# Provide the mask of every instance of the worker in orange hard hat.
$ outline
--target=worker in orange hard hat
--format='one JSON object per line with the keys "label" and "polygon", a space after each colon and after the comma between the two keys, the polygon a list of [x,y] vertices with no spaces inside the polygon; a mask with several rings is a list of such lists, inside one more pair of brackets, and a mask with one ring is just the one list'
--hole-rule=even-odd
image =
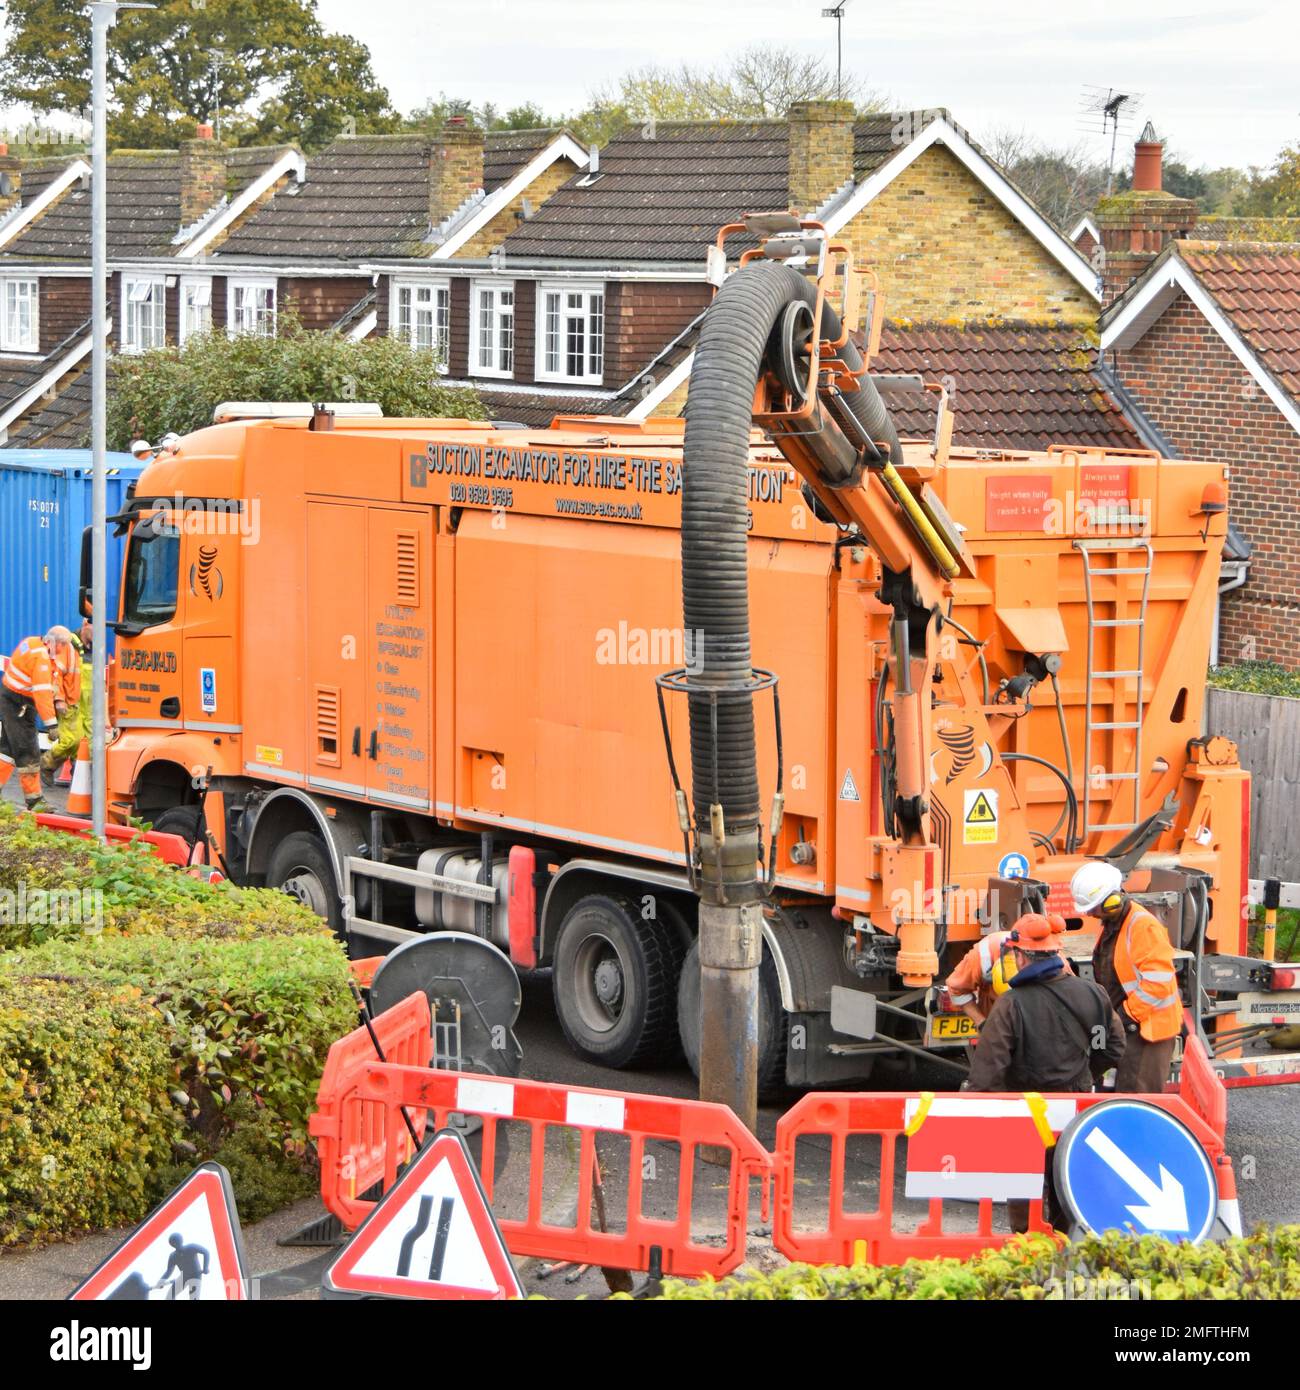
{"label": "worker in orange hard hat", "polygon": [[[1010,932],[991,932],[982,938],[965,954],[944,982],[952,1002],[978,1025],[982,1026],[997,996],[1006,992],[1016,969],[1015,954],[1005,948]],[[1049,914],[1048,918],[1058,935],[1066,930],[1065,919],[1055,914]],[[1067,961],[1065,967],[1068,972],[1071,968]]]}
{"label": "worker in orange hard hat", "polygon": [[1103,989],[1071,973],[1059,951],[1062,944],[1056,923],[1043,914],[1023,915],[1006,935],[1002,951],[1014,961],[1002,966],[1008,989],[996,999],[983,1026],[966,1088],[978,1091],[1088,1091],[1108,1068],[1117,1064],[1125,1049],[1122,1025]]}
{"label": "worker in orange hard hat", "polygon": [[1093,955],[1094,976],[1123,1020],[1128,1045],[1114,1081],[1116,1092],[1161,1093],[1170,1071],[1175,1043],[1182,1030],[1183,1014],[1176,975],[1173,944],[1166,926],[1125,892],[1120,869],[1107,861],[1093,860],[1078,868],[1070,884],[1077,911],[1097,917],[1102,927]]}
{"label": "worker in orange hard hat", "polygon": [[[1012,958],[1002,967],[1008,988],[996,998],[981,1031],[970,1074],[962,1089],[989,1092],[1090,1091],[1106,1070],[1117,1064],[1125,1049],[1124,1031],[1103,989],[1069,972],[1061,953],[1060,919],[1034,913],[1022,915],[1006,935],[1002,953]],[[1064,1220],[1051,1185],[1051,1148],[1045,1152],[1044,1209],[1052,1224],[1064,1229]],[[1007,1201],[1011,1229],[1022,1232],[1028,1229],[1029,1207],[1025,1199]]]}
{"label": "worker in orange hard hat", "polygon": [[26,806],[33,811],[48,809],[41,796],[38,722],[46,731],[53,731],[68,705],[56,687],[56,670],[62,671],[72,658],[72,634],[66,627],[54,626],[41,638],[29,637],[20,642],[7,661],[0,687],[0,788],[4,787],[17,767]]}

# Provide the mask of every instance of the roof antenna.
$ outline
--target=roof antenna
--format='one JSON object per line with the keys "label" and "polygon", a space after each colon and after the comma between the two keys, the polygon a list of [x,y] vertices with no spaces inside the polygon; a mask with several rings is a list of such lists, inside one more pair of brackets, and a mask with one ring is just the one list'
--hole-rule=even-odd
{"label": "roof antenna", "polygon": [[1141,103],[1142,94],[1121,92],[1113,88],[1089,84],[1084,86],[1081,95],[1081,127],[1086,133],[1109,135],[1111,140],[1107,174],[1106,195],[1110,195],[1113,190],[1115,159],[1118,135],[1121,129],[1129,129]]}

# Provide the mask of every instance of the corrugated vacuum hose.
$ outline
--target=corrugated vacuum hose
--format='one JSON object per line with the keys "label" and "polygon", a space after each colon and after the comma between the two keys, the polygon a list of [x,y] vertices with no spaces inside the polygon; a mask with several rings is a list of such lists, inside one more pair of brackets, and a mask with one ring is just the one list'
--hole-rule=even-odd
{"label": "corrugated vacuum hose", "polygon": [[[766,355],[781,378],[795,377],[788,340],[810,328],[811,316],[789,306],[815,306],[815,286],[796,270],[773,261],[754,260],[728,277],[704,317],[689,386],[683,461],[682,563],[684,624],[694,661],[683,683],[688,695],[693,815],[699,869],[701,993],[700,1098],[724,1102],[751,1128],[755,1121],[758,976],[762,953],[762,911],[768,888],[757,870],[761,820],[752,693],[762,683],[752,665],[748,586],[749,441],[755,386]],[[868,439],[889,442],[892,462],[902,461],[897,435],[874,385],[865,377],[860,391],[838,397],[837,405],[854,415]],[[838,315],[828,306],[823,308],[822,341],[833,341],[841,335]],[[847,342],[838,355],[855,372],[862,364],[857,349]]]}

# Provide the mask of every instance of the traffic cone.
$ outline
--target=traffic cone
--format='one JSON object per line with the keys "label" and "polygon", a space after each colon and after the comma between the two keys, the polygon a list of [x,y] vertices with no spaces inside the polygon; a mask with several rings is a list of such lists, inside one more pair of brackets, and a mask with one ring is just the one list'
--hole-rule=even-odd
{"label": "traffic cone", "polygon": [[71,786],[67,800],[66,809],[68,814],[78,816],[89,816],[92,811],[92,795],[91,766],[88,742],[84,737],[78,748]]}
{"label": "traffic cone", "polygon": [[72,760],[64,760],[54,778],[55,786],[70,786],[72,782],[72,778],[73,764]]}

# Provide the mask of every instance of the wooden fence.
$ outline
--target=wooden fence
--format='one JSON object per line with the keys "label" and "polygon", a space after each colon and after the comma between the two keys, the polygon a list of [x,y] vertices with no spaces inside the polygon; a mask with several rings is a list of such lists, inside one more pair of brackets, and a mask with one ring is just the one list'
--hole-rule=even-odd
{"label": "wooden fence", "polygon": [[1254,694],[1210,687],[1206,693],[1205,731],[1230,737],[1239,747],[1241,762],[1252,774],[1251,835],[1251,877],[1300,882],[1300,699]]}

